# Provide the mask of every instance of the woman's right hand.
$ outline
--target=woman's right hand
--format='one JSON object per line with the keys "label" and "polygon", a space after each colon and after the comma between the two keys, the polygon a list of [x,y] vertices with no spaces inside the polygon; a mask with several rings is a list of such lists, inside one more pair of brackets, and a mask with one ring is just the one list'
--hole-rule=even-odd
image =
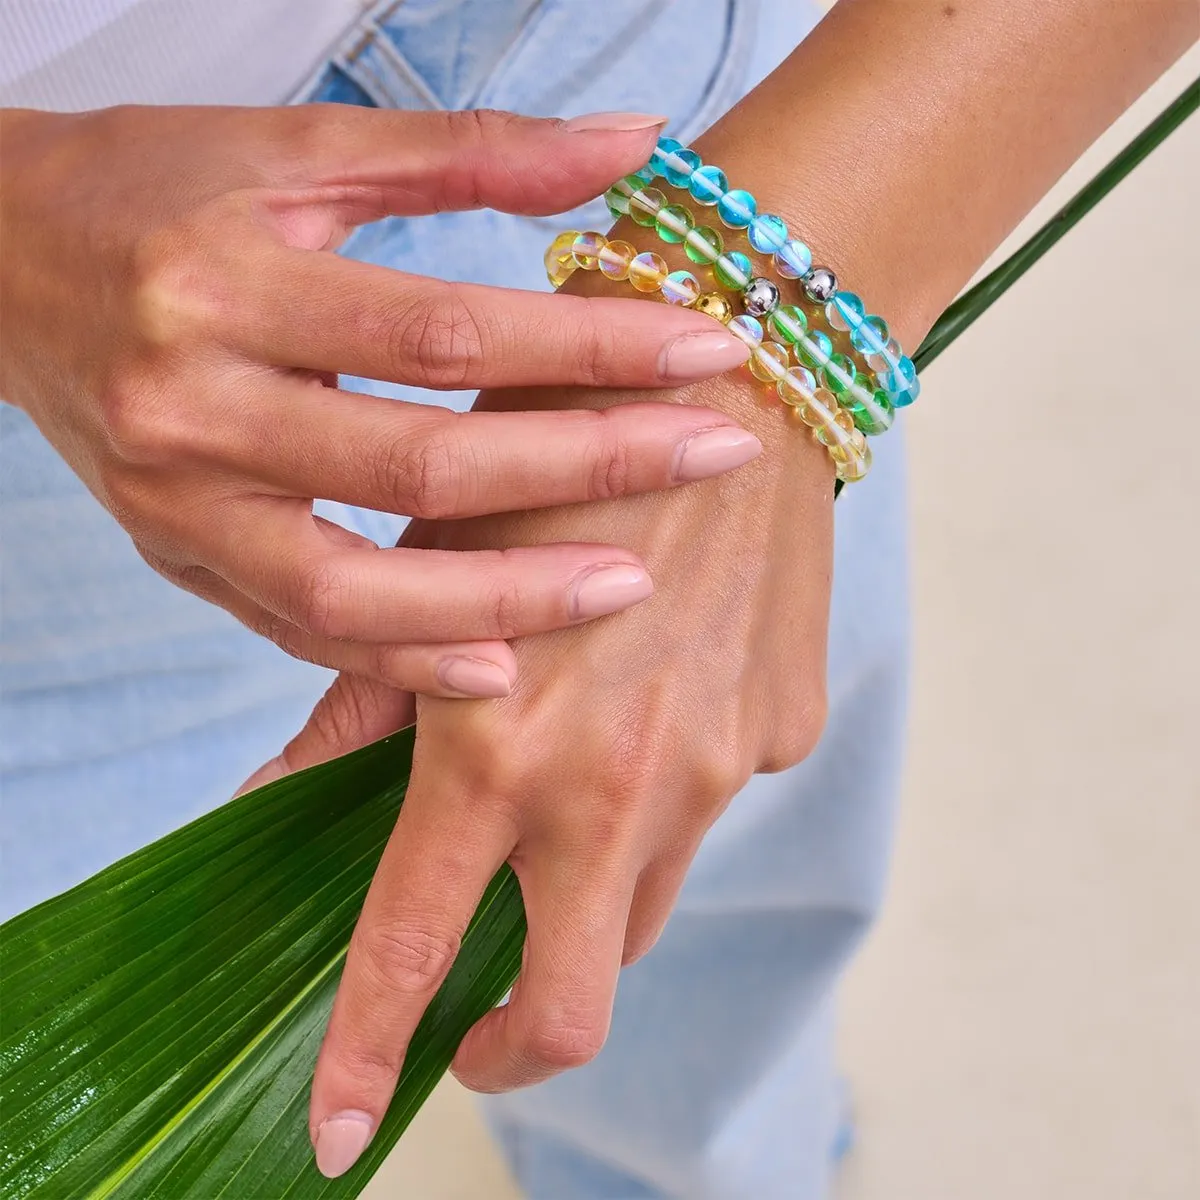
{"label": "woman's right hand", "polygon": [[442,696],[507,694],[516,668],[505,638],[576,624],[643,600],[653,586],[638,555],[610,545],[572,544],[461,553],[376,546],[312,515],[314,497],[425,518],[452,518],[562,504],[660,488],[717,474],[753,459],[761,445],[722,413],[674,404],[630,404],[602,411],[467,414],[337,391],[338,372],[434,388],[563,384],[636,387],[677,385],[724,371],[745,358],[742,345],[702,315],[628,299],[589,299],[452,284],[346,260],[332,253],[355,225],[381,217],[483,206],[528,214],[570,209],[647,159],[660,123],[652,118],[610,113],[563,123],[492,113],[401,113],[337,106],[274,109],[128,108],[66,116],[18,110],[3,113],[0,176],[0,395],[28,413],[159,573],[227,610],[296,656],[412,691]]}

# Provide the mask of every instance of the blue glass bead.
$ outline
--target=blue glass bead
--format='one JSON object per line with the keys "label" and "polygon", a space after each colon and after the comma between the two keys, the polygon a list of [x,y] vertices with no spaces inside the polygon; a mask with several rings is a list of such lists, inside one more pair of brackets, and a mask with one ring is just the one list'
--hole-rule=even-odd
{"label": "blue glass bead", "polygon": [[813,330],[798,340],[796,347],[797,356],[803,364],[815,370],[822,368],[828,363],[833,353],[833,347],[831,339],[822,330]]}
{"label": "blue glass bead", "polygon": [[811,269],[813,260],[811,251],[801,240],[790,240],[775,253],[775,264],[777,272],[784,278],[792,279],[803,278]]}
{"label": "blue glass bead", "polygon": [[914,379],[911,385],[907,389],[896,392],[889,392],[889,397],[895,408],[902,408],[911,405],[920,395],[921,387],[919,379]]}
{"label": "blue glass bead", "polygon": [[731,251],[720,255],[713,264],[714,275],[722,286],[740,291],[745,288],[753,277],[753,265],[748,256],[738,251]]}
{"label": "blue glass bead", "polygon": [[711,206],[718,204],[728,190],[728,181],[724,172],[717,167],[709,165],[697,167],[693,172],[688,184],[689,190],[694,199],[702,205]]}
{"label": "blue glass bead", "polygon": [[788,241],[788,231],[785,222],[775,214],[760,214],[751,221],[748,230],[748,239],[755,250],[765,254],[774,254],[782,249]]}
{"label": "blue glass bead", "polygon": [[746,314],[740,314],[731,319],[727,325],[728,330],[741,340],[748,346],[752,347],[761,343],[763,339],[763,331],[761,323],[753,317]]}
{"label": "blue glass bead", "polygon": [[891,335],[886,322],[878,316],[871,315],[866,317],[860,325],[851,331],[850,339],[856,350],[865,355],[882,353],[887,347]]}
{"label": "blue glass bead", "polygon": [[746,228],[757,214],[757,206],[754,197],[747,191],[740,189],[727,192],[718,203],[717,208],[721,220],[729,227],[739,229]]}
{"label": "blue glass bead", "polygon": [[669,156],[664,165],[663,173],[668,182],[674,186],[682,188],[688,188],[693,171],[702,165],[701,157],[690,149],[682,149]]}
{"label": "blue glass bead", "polygon": [[682,143],[670,137],[660,136],[652,153],[649,168],[655,176],[666,177],[666,162],[669,157],[684,148]]}
{"label": "blue glass bead", "polygon": [[652,167],[648,164],[633,174],[645,184],[649,184],[653,182],[656,177]]}
{"label": "blue glass bead", "polygon": [[893,366],[891,370],[878,373],[877,377],[884,388],[890,393],[894,395],[910,390],[917,379],[916,369],[911,359],[903,355]]}
{"label": "blue glass bead", "polygon": [[838,292],[826,305],[826,316],[832,326],[839,331],[854,330],[861,324],[866,314],[864,302],[857,295],[847,292]]}

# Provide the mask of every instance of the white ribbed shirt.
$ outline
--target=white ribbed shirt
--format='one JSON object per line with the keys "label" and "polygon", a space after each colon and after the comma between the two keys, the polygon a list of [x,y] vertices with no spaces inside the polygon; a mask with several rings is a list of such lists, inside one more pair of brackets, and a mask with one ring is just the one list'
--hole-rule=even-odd
{"label": "white ribbed shirt", "polygon": [[286,100],[366,5],[366,0],[0,0],[0,106],[21,106],[60,110],[83,110],[119,103],[188,103],[267,104]]}

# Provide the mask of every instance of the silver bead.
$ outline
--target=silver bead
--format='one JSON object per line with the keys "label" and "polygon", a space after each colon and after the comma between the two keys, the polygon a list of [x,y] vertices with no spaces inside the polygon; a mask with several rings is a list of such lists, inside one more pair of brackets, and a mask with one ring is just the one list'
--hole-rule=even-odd
{"label": "silver bead", "polygon": [[825,304],[838,292],[838,282],[835,274],[827,268],[818,266],[814,268],[803,281],[804,289],[809,299],[816,303]]}
{"label": "silver bead", "polygon": [[780,292],[778,287],[768,279],[757,277],[751,280],[742,293],[744,311],[749,315],[759,318],[767,315],[776,309],[780,302]]}

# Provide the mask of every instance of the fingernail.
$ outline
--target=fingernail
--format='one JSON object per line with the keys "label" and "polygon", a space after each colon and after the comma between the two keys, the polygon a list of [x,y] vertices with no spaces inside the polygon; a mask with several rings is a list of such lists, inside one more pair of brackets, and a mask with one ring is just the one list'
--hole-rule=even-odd
{"label": "fingernail", "polygon": [[574,584],[570,600],[570,609],[573,617],[582,620],[594,618],[623,610],[647,598],[653,592],[653,585],[645,570],[627,564],[595,568],[579,578]]}
{"label": "fingernail", "polygon": [[507,673],[498,665],[489,661],[466,657],[451,657],[442,660],[438,667],[437,674],[439,681],[448,689],[469,697],[488,698],[502,697],[510,694],[512,683]]}
{"label": "fingernail", "polygon": [[690,382],[711,377],[743,364],[748,360],[749,352],[745,344],[727,332],[716,330],[712,332],[682,335],[665,344],[660,354],[659,367],[663,380],[679,383]]}
{"label": "fingernail", "polygon": [[315,1144],[316,1165],[321,1173],[328,1178],[336,1178],[350,1169],[361,1155],[372,1137],[374,1122],[367,1113],[356,1111],[344,1111],[325,1119],[319,1127]]}
{"label": "fingernail", "polygon": [[601,112],[580,115],[564,121],[562,128],[568,132],[589,131],[635,131],[665,125],[668,119],[666,116],[626,112]]}
{"label": "fingernail", "polygon": [[758,438],[743,429],[732,427],[724,427],[695,433],[680,443],[677,449],[673,466],[673,477],[680,482],[696,481],[724,473],[751,461],[761,453],[762,445]]}

